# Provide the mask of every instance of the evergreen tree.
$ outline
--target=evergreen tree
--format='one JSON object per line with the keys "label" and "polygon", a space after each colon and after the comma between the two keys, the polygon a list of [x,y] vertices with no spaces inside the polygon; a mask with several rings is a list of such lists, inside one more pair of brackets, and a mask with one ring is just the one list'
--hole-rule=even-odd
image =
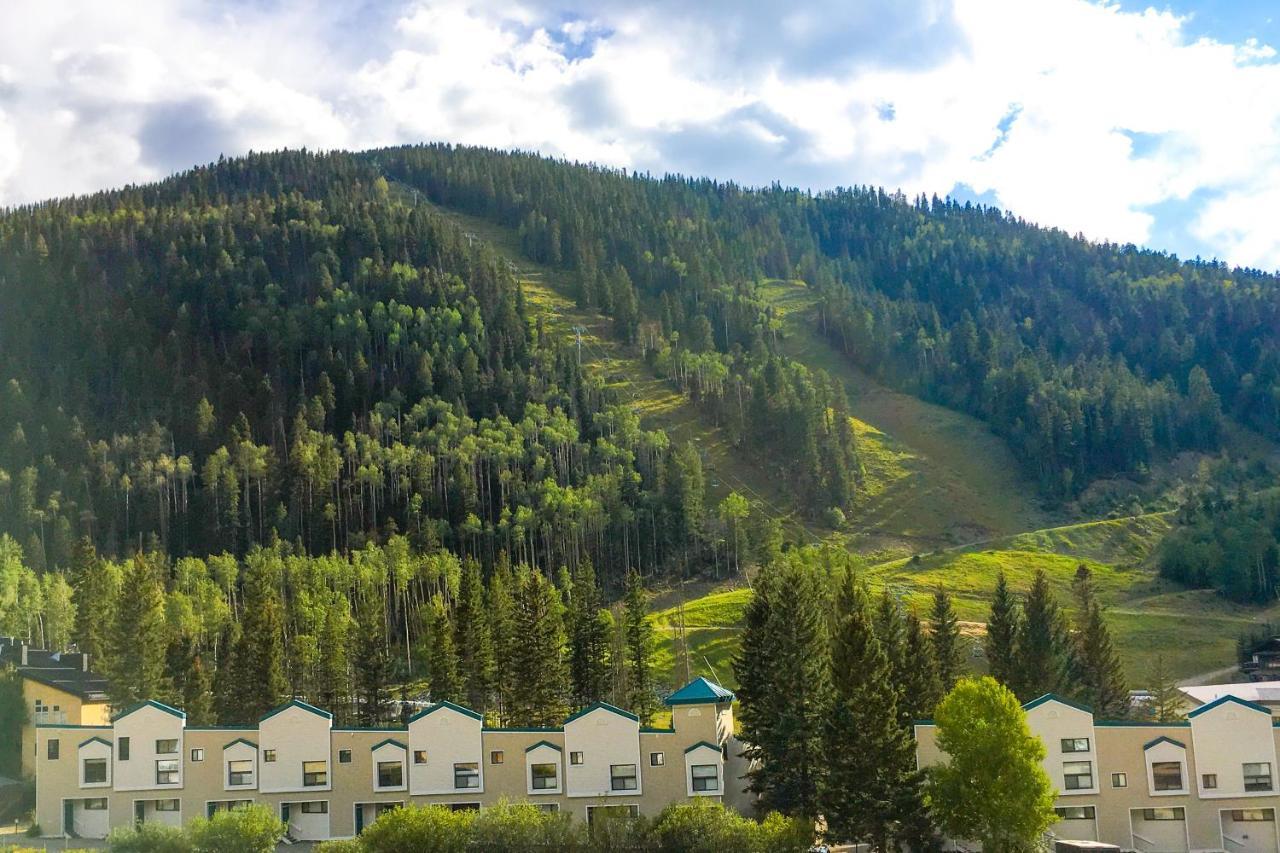
{"label": "evergreen tree", "polygon": [[1185,698],[1178,687],[1176,680],[1167,666],[1163,655],[1158,655],[1148,680],[1150,697],[1148,710],[1152,720],[1160,723],[1176,722],[1182,718]]}
{"label": "evergreen tree", "polygon": [[608,692],[610,672],[608,656],[610,624],[607,612],[601,609],[600,596],[591,562],[584,558],[573,575],[572,596],[569,608],[569,631],[570,639],[569,664],[572,704],[580,709],[603,699]]}
{"label": "evergreen tree", "polygon": [[187,724],[191,726],[210,726],[216,722],[214,711],[214,699],[212,685],[208,670],[204,665],[203,658],[198,650],[192,649],[189,659],[189,668],[183,683],[182,706],[187,715]]}
{"label": "evergreen tree", "polygon": [[942,690],[944,694],[953,688],[963,669],[962,641],[957,618],[954,611],[950,596],[940,584],[933,595],[930,619],[930,637],[935,661]]}
{"label": "evergreen tree", "polygon": [[510,717],[515,724],[523,726],[556,726],[562,724],[568,712],[568,677],[564,659],[565,639],[560,606],[555,588],[540,572],[525,569],[520,572],[517,587],[515,625],[519,641],[514,644],[512,667],[513,681],[510,686]]}
{"label": "evergreen tree", "polygon": [[456,644],[465,700],[468,707],[482,711],[488,707],[495,673],[494,646],[484,599],[485,594],[480,564],[476,559],[464,560],[458,600],[455,612]]}
{"label": "evergreen tree", "polygon": [[356,654],[355,683],[358,706],[356,716],[362,726],[372,727],[380,724],[387,716],[391,662],[386,639],[386,607],[383,589],[366,588],[358,592],[354,625],[355,637],[353,645]]}
{"label": "evergreen tree", "polygon": [[907,614],[904,639],[905,657],[912,664],[906,668],[906,680],[899,704],[911,720],[931,718],[944,693],[932,644],[919,619],[913,614]]}
{"label": "evergreen tree", "polygon": [[495,654],[495,690],[500,720],[506,725],[511,725],[513,721],[512,691],[516,683],[516,650],[519,643],[516,615],[517,609],[512,587],[516,580],[508,564],[501,560],[490,578],[487,598],[492,640]]}
{"label": "evergreen tree", "polygon": [[433,701],[448,701],[457,703],[462,698],[458,670],[458,658],[454,643],[454,630],[443,599],[437,595],[427,606],[427,629],[424,634],[427,645],[426,654],[430,694]]}
{"label": "evergreen tree", "polygon": [[887,588],[882,591],[873,614],[874,630],[888,661],[891,681],[899,697],[898,708],[902,725],[910,725],[913,718],[912,708],[916,700],[908,695],[915,683],[915,663],[910,660],[907,645],[906,622],[899,604]]}
{"label": "evergreen tree", "polygon": [[642,725],[648,725],[657,709],[658,705],[654,682],[653,661],[654,631],[648,616],[648,595],[637,571],[633,570],[627,576],[623,613],[626,636],[628,706],[640,719]]}
{"label": "evergreen tree", "polygon": [[220,636],[218,645],[219,655],[213,677],[213,694],[214,716],[223,725],[229,724],[233,721],[243,721],[242,713],[239,706],[240,698],[240,691],[236,676],[234,664],[234,653],[240,637],[240,627],[238,622],[232,620]]}
{"label": "evergreen tree", "polygon": [[1097,599],[1089,570],[1081,565],[1073,587],[1077,603],[1077,614],[1071,682],[1080,701],[1088,705],[1099,719],[1121,719],[1129,714],[1129,699],[1122,666],[1103,616],[1101,605]]}
{"label": "evergreen tree", "polygon": [[113,707],[120,709],[144,700],[169,698],[171,685],[166,683],[165,670],[167,647],[167,628],[164,608],[165,594],[154,555],[137,554],[127,565],[122,586],[129,593],[120,597],[110,640],[109,675],[110,694]]}
{"label": "evergreen tree", "polygon": [[889,661],[875,635],[865,593],[855,579],[852,570],[847,570],[836,599],[836,619],[831,644],[832,707],[824,726],[824,746],[830,773],[824,781],[821,803],[831,841],[867,843],[880,850],[890,850],[902,802],[919,785],[913,741],[899,721],[898,695],[893,687]]}
{"label": "evergreen tree", "polygon": [[254,722],[284,699],[288,687],[284,671],[283,616],[279,593],[279,563],[264,552],[257,552],[247,561],[244,582],[243,612],[238,639],[233,653],[234,703],[233,716],[224,718],[220,709],[219,718],[224,724]]}
{"label": "evergreen tree", "polygon": [[1038,570],[1024,599],[1017,645],[1016,693],[1023,702],[1029,701],[1047,693],[1062,692],[1070,664],[1071,650],[1065,620],[1044,572]]}
{"label": "evergreen tree", "polygon": [[1020,628],[1020,616],[1014,596],[1008,586],[1005,575],[1002,571],[997,575],[986,632],[985,651],[990,675],[1002,684],[1012,687],[1016,684],[1018,676],[1018,652],[1017,645]]}
{"label": "evergreen tree", "polygon": [[349,603],[341,593],[333,593],[325,609],[319,631],[320,654],[315,679],[316,705],[332,712],[339,721],[345,722],[349,718],[347,698],[350,694],[350,673],[348,649],[351,641],[352,623]]}
{"label": "evergreen tree", "polygon": [[114,608],[119,597],[117,577],[112,567],[100,558],[90,539],[83,538],[77,542],[72,559],[71,578],[75,616],[74,638],[79,650],[89,655],[90,664],[94,669],[109,670],[108,654],[110,649],[109,641],[115,618]]}

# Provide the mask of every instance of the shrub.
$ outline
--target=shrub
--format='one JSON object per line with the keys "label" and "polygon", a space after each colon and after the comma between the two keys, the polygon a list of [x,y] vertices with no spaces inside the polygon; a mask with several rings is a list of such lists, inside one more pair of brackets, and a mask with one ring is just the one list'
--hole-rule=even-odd
{"label": "shrub", "polygon": [[157,823],[143,823],[133,827],[119,827],[112,831],[108,839],[108,849],[114,853],[193,853],[190,841],[182,829]]}
{"label": "shrub", "polygon": [[661,812],[648,833],[646,849],[668,853],[715,853],[726,850],[743,851],[747,853],[788,853],[807,850],[812,842],[812,831],[799,821],[786,819],[777,814],[770,814],[762,824],[716,803],[705,800],[687,804],[673,804]]}
{"label": "shrub", "polygon": [[477,814],[470,811],[453,811],[445,807],[432,805],[428,806],[409,806],[384,813],[360,835],[362,848],[369,853],[451,853],[468,847]]}
{"label": "shrub", "polygon": [[360,839],[344,839],[322,842],[316,846],[315,853],[363,853],[366,849]]}
{"label": "shrub", "polygon": [[255,804],[240,808],[219,811],[208,819],[200,818],[191,823],[188,830],[194,853],[271,853],[288,828],[267,806]]}
{"label": "shrub", "polygon": [[542,849],[558,851],[570,851],[581,849],[584,840],[582,831],[567,814],[541,812],[535,805],[527,803],[510,803],[504,801],[483,811],[476,816],[472,828],[472,844],[483,851],[531,850]]}

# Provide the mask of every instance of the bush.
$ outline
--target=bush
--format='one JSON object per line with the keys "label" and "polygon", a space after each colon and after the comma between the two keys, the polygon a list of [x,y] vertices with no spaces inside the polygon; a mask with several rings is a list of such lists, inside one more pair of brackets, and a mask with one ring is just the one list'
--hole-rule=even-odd
{"label": "bush", "polygon": [[727,850],[742,851],[746,853],[788,853],[807,850],[812,843],[813,831],[798,820],[789,820],[777,814],[770,814],[763,823],[759,823],[719,804],[703,800],[687,804],[674,804],[663,810],[648,833],[646,849],[668,853],[716,853]]}
{"label": "bush", "polygon": [[37,822],[32,822],[27,828],[25,832],[27,837],[35,838],[43,836],[43,830],[41,824]]}
{"label": "bush", "polygon": [[135,827],[119,827],[112,831],[108,839],[108,849],[114,853],[194,853],[190,841],[182,829],[157,823],[143,823]]}
{"label": "bush", "polygon": [[219,811],[209,819],[200,818],[192,821],[188,829],[194,853],[271,853],[288,828],[267,806],[255,804],[240,808]]}
{"label": "bush", "polygon": [[344,839],[322,842],[316,846],[315,853],[363,853],[366,849],[359,839]]}
{"label": "bush", "polygon": [[472,845],[484,851],[531,850],[542,849],[560,851],[582,849],[583,833],[568,814],[546,813],[529,803],[509,803],[504,801],[481,812],[475,817],[472,827]]}
{"label": "bush", "polygon": [[370,853],[451,853],[468,847],[477,813],[469,811],[453,811],[445,807],[433,806],[409,806],[384,813],[360,835],[362,849]]}

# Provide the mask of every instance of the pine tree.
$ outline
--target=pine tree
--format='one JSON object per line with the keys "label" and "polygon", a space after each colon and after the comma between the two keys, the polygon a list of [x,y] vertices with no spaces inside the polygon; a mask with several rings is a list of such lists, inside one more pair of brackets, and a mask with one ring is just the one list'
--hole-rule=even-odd
{"label": "pine tree", "polygon": [[453,627],[443,599],[437,595],[427,606],[427,630],[423,633],[427,644],[426,654],[430,694],[433,701],[459,702],[461,692],[458,670],[458,659],[455,648]]}
{"label": "pine tree", "polygon": [[607,613],[600,608],[600,597],[591,560],[583,559],[573,577],[572,594],[569,610],[569,631],[570,639],[569,662],[572,702],[575,707],[581,708],[603,699],[608,690],[610,673],[608,655],[610,625]]}
{"label": "pine tree", "polygon": [[183,684],[182,707],[187,715],[187,724],[191,726],[209,726],[216,722],[214,711],[214,698],[209,673],[198,650],[192,649],[189,659],[189,667]]}
{"label": "pine tree", "polygon": [[985,650],[990,675],[1001,683],[1012,688],[1017,680],[1017,639],[1020,628],[1020,618],[1016,602],[1002,571],[997,576],[987,626]]}
{"label": "pine tree", "polygon": [[510,686],[510,717],[515,724],[525,726],[554,726],[562,724],[567,713],[568,677],[564,658],[565,640],[560,603],[554,586],[539,571],[521,570],[517,587],[515,627],[519,641],[513,645],[513,681]]}
{"label": "pine tree", "polygon": [[319,644],[320,654],[316,670],[315,687],[318,706],[332,712],[339,721],[345,722],[349,716],[347,698],[350,694],[350,682],[349,649],[352,627],[350,605],[345,595],[334,591],[324,610],[323,620],[319,627]]}
{"label": "pine tree", "polygon": [[874,633],[866,595],[851,571],[847,570],[836,599],[836,620],[831,643],[832,707],[824,725],[824,747],[830,770],[822,790],[822,812],[827,822],[827,835],[833,841],[867,843],[880,850],[888,850],[905,792],[918,787],[913,740],[899,721],[898,694],[893,687],[889,661]]}
{"label": "pine tree", "polygon": [[648,725],[657,709],[652,659],[653,655],[654,637],[653,627],[648,618],[648,595],[637,572],[633,569],[627,576],[623,613],[626,629],[628,705],[631,711],[639,716],[642,725]]}
{"label": "pine tree", "polygon": [[278,589],[280,566],[277,559],[264,552],[254,552],[246,563],[243,594],[243,613],[232,662],[234,682],[234,718],[219,718],[224,723],[255,721],[282,701],[288,688],[284,672],[283,615]]}
{"label": "pine tree", "polygon": [[109,647],[110,694],[113,706],[119,709],[143,700],[168,698],[171,688],[165,677],[168,630],[165,619],[164,590],[153,556],[138,554],[127,565],[122,586],[129,594],[120,596]]}
{"label": "pine tree", "polygon": [[229,724],[234,721],[243,721],[239,705],[239,686],[236,679],[234,660],[235,647],[239,644],[240,624],[232,619],[219,637],[217,665],[213,675],[213,693],[214,715],[221,724]]}
{"label": "pine tree", "polygon": [[506,561],[500,561],[490,578],[487,599],[491,633],[495,656],[495,690],[500,719],[506,726],[513,723],[511,691],[516,683],[515,656],[517,644],[516,605],[512,587],[516,580]]}
{"label": "pine tree", "polygon": [[386,717],[389,700],[390,658],[386,640],[386,609],[383,589],[367,588],[357,592],[354,647],[358,664],[354,667],[358,706],[356,715],[361,725],[369,727],[379,725]]}
{"label": "pine tree", "polygon": [[906,659],[912,663],[906,670],[906,680],[899,704],[911,720],[931,718],[944,693],[932,644],[919,619],[913,614],[908,614],[906,619],[905,640]]}
{"label": "pine tree", "polygon": [[951,597],[941,585],[934,591],[930,620],[931,624],[930,638],[942,690],[944,694],[952,689],[963,670],[962,643],[958,620],[953,609]]}
{"label": "pine tree", "polygon": [[898,708],[903,725],[910,725],[913,715],[911,711],[913,700],[908,698],[915,680],[915,665],[909,658],[905,619],[899,604],[886,587],[879,598],[873,616],[874,630],[888,661],[891,681],[899,697]]}
{"label": "pine tree", "polygon": [[1129,700],[1122,665],[1111,638],[1087,568],[1082,566],[1073,585],[1077,604],[1077,623],[1075,632],[1071,682],[1078,698],[1092,709],[1096,717],[1103,719],[1121,719],[1129,714]]}
{"label": "pine tree", "polygon": [[1022,618],[1017,643],[1017,671],[1015,692],[1024,703],[1047,693],[1061,692],[1070,666],[1070,643],[1064,617],[1043,571],[1037,571],[1031,586],[1024,597]]}
{"label": "pine tree", "polygon": [[458,600],[455,612],[456,645],[466,705],[473,709],[482,712],[488,707],[495,673],[494,647],[484,600],[485,592],[479,562],[473,559],[464,561]]}
{"label": "pine tree", "polygon": [[76,545],[72,559],[71,578],[75,616],[74,638],[79,650],[89,655],[90,665],[97,670],[109,671],[109,642],[115,618],[114,608],[119,598],[117,577],[113,568],[99,557],[91,541],[83,537]]}
{"label": "pine tree", "polygon": [[1171,671],[1168,669],[1163,655],[1158,655],[1148,680],[1151,697],[1148,710],[1153,721],[1165,723],[1179,721],[1182,717],[1185,700]]}

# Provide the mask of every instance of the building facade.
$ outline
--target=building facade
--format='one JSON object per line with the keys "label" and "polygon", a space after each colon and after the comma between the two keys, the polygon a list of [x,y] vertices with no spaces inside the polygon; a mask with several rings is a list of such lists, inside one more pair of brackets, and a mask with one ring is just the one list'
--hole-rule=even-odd
{"label": "building facade", "polygon": [[457,808],[480,808],[504,800],[524,800],[589,821],[601,808],[651,816],[670,803],[705,797],[723,800],[737,769],[739,749],[731,747],[733,693],[700,678],[666,699],[674,719],[671,729],[643,728],[634,714],[601,702],[581,710],[555,729],[489,728],[478,712],[446,702],[431,705],[412,717],[406,727],[379,729],[335,728],[331,714],[297,699],[278,707],[250,727],[189,727],[182,711],[151,700],[122,711],[107,725],[46,724],[37,727],[36,817],[45,835],[99,838],[115,827],[150,820],[176,825],[246,802],[265,803],[282,817],[296,841],[355,836],[383,811],[408,804],[439,804]]}
{"label": "building facade", "polygon": [[[1044,768],[1058,793],[1055,805],[1059,820],[1050,830],[1052,838],[1099,841],[1135,851],[1230,851],[1234,853],[1280,853],[1277,814],[1280,809],[1280,788],[1277,783],[1277,743],[1280,733],[1268,707],[1227,695],[1188,712],[1186,720],[1175,724],[1096,721],[1090,709],[1049,694],[1024,706],[1030,728],[1046,746]],[[933,723],[916,724],[918,763],[923,767],[946,761],[946,756],[938,748]]]}

